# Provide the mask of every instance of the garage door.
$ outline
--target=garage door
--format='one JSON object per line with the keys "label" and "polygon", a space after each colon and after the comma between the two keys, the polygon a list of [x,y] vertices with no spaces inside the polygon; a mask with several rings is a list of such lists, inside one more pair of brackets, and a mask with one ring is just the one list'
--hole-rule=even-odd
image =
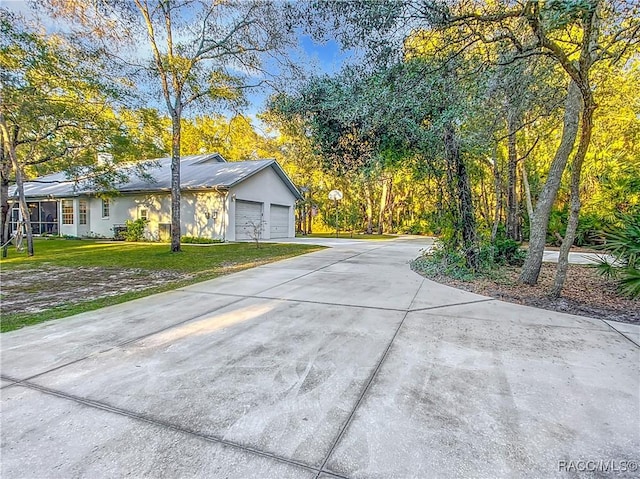
{"label": "garage door", "polygon": [[235,230],[236,240],[255,239],[255,227],[262,228],[262,203],[237,200],[235,203]]}
{"label": "garage door", "polygon": [[284,238],[289,236],[289,207],[272,204],[270,210],[270,238]]}

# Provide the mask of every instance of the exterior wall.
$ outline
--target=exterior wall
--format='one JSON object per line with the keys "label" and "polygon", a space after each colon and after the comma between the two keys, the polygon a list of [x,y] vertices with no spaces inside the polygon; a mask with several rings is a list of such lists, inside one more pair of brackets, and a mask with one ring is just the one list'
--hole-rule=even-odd
{"label": "exterior wall", "polygon": [[212,239],[224,239],[224,229],[227,223],[225,221],[224,194],[214,191],[210,192],[183,192],[181,199],[181,213],[182,235],[207,238]]}
{"label": "exterior wall", "polygon": [[[114,225],[124,225],[127,220],[134,220],[142,217],[142,212],[146,209],[148,222],[146,229],[146,237],[150,240],[160,240],[160,224],[171,224],[171,205],[169,192],[145,195],[124,195],[110,198],[110,208],[109,217],[102,217],[102,199],[93,197],[87,199],[89,207],[89,228],[85,234],[92,236],[114,237]],[[219,239],[223,239],[225,223],[224,219],[223,196],[217,192],[183,192],[181,200],[181,235]],[[73,213],[77,217],[77,210]]]}
{"label": "exterior wall", "polygon": [[235,241],[235,200],[243,200],[259,202],[263,203],[263,232],[262,239],[266,240],[270,239],[270,208],[271,204],[286,206],[290,206],[289,215],[289,232],[288,237],[295,237],[295,224],[294,219],[296,198],[273,169],[269,167],[242,182],[230,190],[228,209],[228,215],[227,240],[231,241]]}
{"label": "exterior wall", "polygon": [[126,197],[122,197],[110,198],[109,217],[102,217],[102,199],[93,197],[89,199],[89,209],[90,221],[89,236],[113,237],[114,233],[113,228],[114,224],[124,224],[126,219],[135,219],[137,216],[129,216],[129,209],[130,205],[126,202]]}
{"label": "exterior wall", "polygon": [[114,237],[114,225],[124,225],[127,220],[134,220],[140,218],[141,210],[146,209],[148,214],[147,234],[149,239],[157,239],[159,223],[170,223],[170,203],[168,195],[162,194],[158,195],[124,195],[110,198],[109,217],[102,217],[102,198],[92,197],[88,198],[90,224],[88,236]]}

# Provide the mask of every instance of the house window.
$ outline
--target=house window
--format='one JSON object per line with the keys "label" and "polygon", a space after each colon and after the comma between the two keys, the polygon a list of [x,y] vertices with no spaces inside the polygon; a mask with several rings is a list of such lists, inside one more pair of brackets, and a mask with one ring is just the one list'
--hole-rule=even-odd
{"label": "house window", "polygon": [[74,224],[74,213],[73,200],[62,200],[62,224],[67,224],[71,225]]}
{"label": "house window", "polygon": [[87,201],[85,200],[79,200],[79,224],[82,225],[86,225],[87,223]]}
{"label": "house window", "polygon": [[102,218],[109,218],[110,214],[110,199],[106,198],[102,200]]}
{"label": "house window", "polygon": [[148,219],[148,210],[146,209],[140,209],[139,217],[145,221],[149,220]]}

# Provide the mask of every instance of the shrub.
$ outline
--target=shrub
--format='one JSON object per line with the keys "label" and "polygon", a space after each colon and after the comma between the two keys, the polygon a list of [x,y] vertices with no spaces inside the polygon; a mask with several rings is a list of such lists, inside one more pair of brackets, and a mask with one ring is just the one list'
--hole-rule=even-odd
{"label": "shrub", "polygon": [[562,211],[554,210],[550,213],[546,237],[546,243],[555,246],[560,246],[566,229],[567,214],[566,209]]}
{"label": "shrub", "polygon": [[499,264],[520,265],[523,263],[526,253],[520,247],[519,243],[509,238],[496,238],[496,239],[492,246],[493,252],[493,261]]}
{"label": "shrub", "polygon": [[640,217],[627,216],[622,219],[624,226],[617,229],[610,229],[604,233],[605,243],[599,248],[613,257],[614,261],[610,262],[605,258],[601,258],[600,262],[596,267],[599,273],[605,276],[618,279],[618,288],[621,293],[632,298],[640,298]]}
{"label": "shrub", "polygon": [[264,225],[267,223],[264,221],[255,222],[251,221],[247,224],[249,225],[249,229],[248,233],[250,237],[256,244],[256,248],[260,248],[260,242],[264,228]]}
{"label": "shrub", "polygon": [[430,233],[430,228],[424,220],[416,220],[406,227],[404,231],[405,233],[415,235],[421,235]]}
{"label": "shrub", "polygon": [[134,220],[127,220],[125,223],[126,230],[124,231],[123,235],[126,241],[136,242],[144,239],[145,227],[147,223],[147,220],[141,218]]}
{"label": "shrub", "polygon": [[190,244],[210,244],[221,243],[224,241],[220,239],[214,239],[201,237],[183,236],[181,238],[181,243]]}
{"label": "shrub", "polygon": [[463,281],[467,281],[479,276],[498,276],[502,275],[497,267],[505,264],[514,265],[521,265],[526,255],[518,242],[500,236],[494,243],[484,242],[477,250],[477,268],[471,268],[468,263],[465,250],[454,248],[442,241],[438,242],[435,246],[413,262],[412,267],[416,270],[422,272],[429,277],[445,276]]}
{"label": "shrub", "polygon": [[101,234],[93,232],[94,231],[89,231],[89,232],[85,234],[82,236],[83,238],[92,239],[107,239],[107,237]]}
{"label": "shrub", "polygon": [[[593,246],[602,244],[604,241],[603,231],[611,225],[606,218],[600,216],[592,213],[585,213],[580,216],[578,225],[574,241],[574,245],[579,246]],[[563,238],[565,234],[568,217],[568,212],[566,208],[562,210],[553,210],[550,216],[547,233],[546,242],[551,245],[560,246]],[[529,225],[525,223],[525,237],[529,236],[528,229]]]}
{"label": "shrub", "polygon": [[585,214],[580,216],[575,238],[574,243],[576,246],[599,245],[604,243],[603,231],[608,226],[606,220],[594,214]]}
{"label": "shrub", "polygon": [[464,252],[445,247],[443,243],[439,242],[434,247],[412,262],[411,266],[415,270],[423,272],[429,277],[437,277],[441,275],[461,280],[469,280],[475,275],[467,266],[466,258]]}

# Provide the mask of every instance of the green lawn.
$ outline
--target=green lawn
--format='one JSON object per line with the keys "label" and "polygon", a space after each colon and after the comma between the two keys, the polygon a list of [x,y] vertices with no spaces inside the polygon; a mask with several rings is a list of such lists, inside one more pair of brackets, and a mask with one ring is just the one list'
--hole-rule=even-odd
{"label": "green lawn", "polygon": [[[353,233],[353,235],[348,232],[340,232],[337,238],[350,239],[373,240],[386,240],[395,238],[396,236],[384,234],[371,234]],[[335,232],[333,233],[314,233],[306,235],[302,235],[298,234],[297,237],[304,238],[336,238]]]}
{"label": "green lawn", "polygon": [[47,292],[34,291],[34,285],[29,282],[29,271],[52,267],[64,267],[75,268],[86,267],[111,269],[132,268],[148,271],[170,271],[189,274],[187,278],[142,290],[81,302],[70,302],[36,313],[2,313],[0,332],[10,331],[24,326],[83,312],[172,289],[263,264],[322,249],[313,245],[262,243],[258,249],[254,243],[239,243],[204,245],[183,245],[181,253],[170,253],[168,244],[109,242],[89,240],[38,239],[35,243],[35,256],[29,257],[24,253],[17,253],[13,248],[9,250],[9,257],[0,261],[3,277],[11,276],[12,272],[20,273],[24,279],[24,288],[21,281],[19,294],[38,294]]}

